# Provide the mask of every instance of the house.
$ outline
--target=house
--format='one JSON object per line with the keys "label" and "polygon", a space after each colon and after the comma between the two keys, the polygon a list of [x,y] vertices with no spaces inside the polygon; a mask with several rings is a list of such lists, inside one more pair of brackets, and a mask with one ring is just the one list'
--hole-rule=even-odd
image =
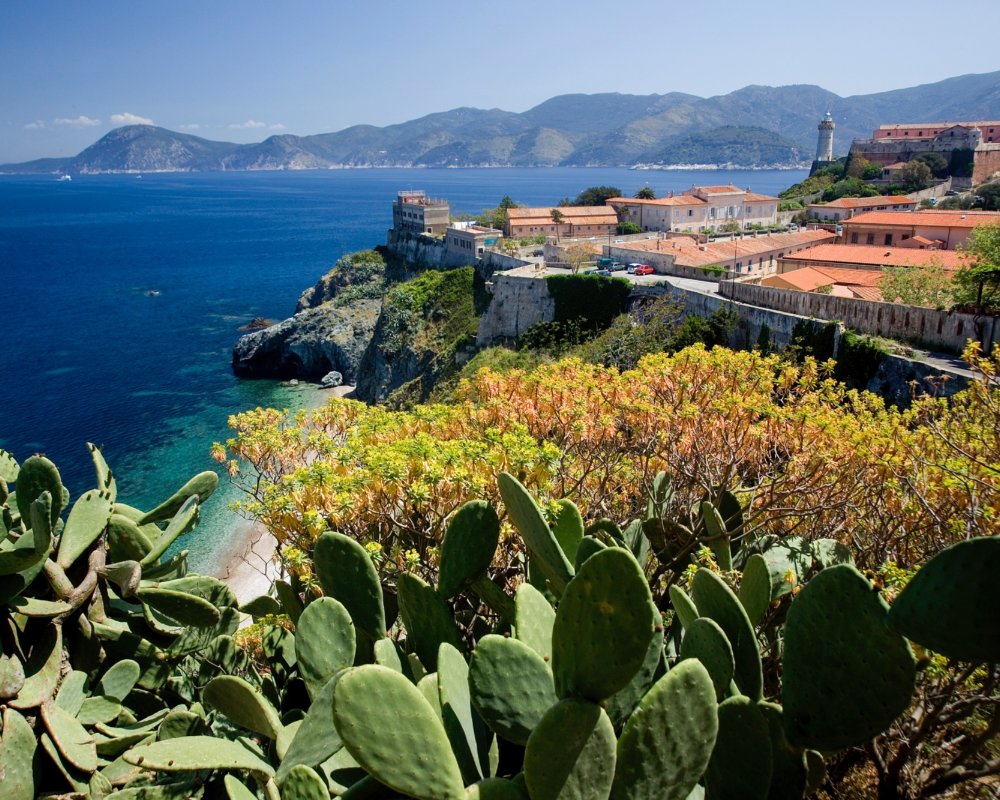
{"label": "house", "polygon": [[486,249],[495,246],[502,237],[502,232],[496,229],[484,227],[468,223],[455,223],[446,229],[444,235],[445,252],[443,262],[445,266],[456,266],[471,265],[484,255]]}
{"label": "house", "polygon": [[961,253],[951,250],[938,250],[898,247],[834,244],[824,243],[785,256],[778,260],[777,273],[782,274],[808,267],[824,270],[830,268],[879,271],[891,267],[908,267],[939,266],[950,271],[961,268],[964,262]]}
{"label": "house", "polygon": [[778,198],[754,193],[732,185],[694,187],[680,194],[671,193],[668,197],[650,200],[620,197],[608,199],[608,204],[615,209],[621,222],[632,222],[644,231],[704,232],[721,228],[728,223],[734,223],[742,230],[757,225],[775,225]]}
{"label": "house", "polygon": [[818,292],[840,297],[868,300],[882,300],[879,284],[883,274],[879,271],[856,269],[842,269],[827,267],[803,267],[784,273],[768,276],[761,280],[762,286],[806,292]]}
{"label": "house", "polygon": [[560,237],[570,237],[611,236],[617,232],[618,218],[614,209],[606,206],[569,206],[534,208],[508,208],[504,235],[510,238],[529,238],[540,235]]}
{"label": "house", "polygon": [[814,203],[807,206],[808,217],[824,220],[839,221],[849,219],[857,214],[869,211],[914,211],[917,206],[917,201],[905,196],[876,196],[872,197],[849,198],[845,197],[825,203]]}
{"label": "house", "polygon": [[399,191],[397,197],[393,204],[393,228],[398,232],[422,233],[441,236],[449,225],[450,210],[448,200],[429,198],[423,190]]}
{"label": "house", "polygon": [[806,230],[795,232],[736,237],[701,244],[694,237],[684,236],[620,243],[609,248],[609,256],[625,263],[639,262],[651,265],[658,274],[717,278],[727,275],[759,275],[775,273],[779,259],[803,249],[834,240],[836,235],[826,230]]}
{"label": "house", "polygon": [[949,210],[920,210],[906,213],[885,211],[873,211],[859,214],[843,222],[843,241],[848,244],[891,246],[902,246],[910,239],[918,236],[928,243],[940,242],[940,249],[953,250],[965,243],[974,227],[1000,219],[1000,212]]}

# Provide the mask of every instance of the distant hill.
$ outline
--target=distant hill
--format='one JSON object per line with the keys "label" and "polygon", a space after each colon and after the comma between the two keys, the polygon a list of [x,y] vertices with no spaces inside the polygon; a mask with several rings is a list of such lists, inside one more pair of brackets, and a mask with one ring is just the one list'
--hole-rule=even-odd
{"label": "distant hill", "polygon": [[867,137],[879,123],[1000,119],[1000,72],[951,78],[941,82],[875,94],[841,97],[816,85],[748,86],[729,94],[706,98],[680,93],[641,96],[612,93],[561,95],[520,114],[496,109],[459,108],[384,127],[358,125],[337,132],[307,136],[280,135],[252,145],[217,142],[152,126],[128,126],[114,130],[75,157],[1,165],[0,172],[73,173],[300,169],[378,166],[633,166],[637,164],[729,164],[752,167],[809,163],[815,151],[818,122],[828,110],[836,121],[835,153],[846,154],[853,138]]}

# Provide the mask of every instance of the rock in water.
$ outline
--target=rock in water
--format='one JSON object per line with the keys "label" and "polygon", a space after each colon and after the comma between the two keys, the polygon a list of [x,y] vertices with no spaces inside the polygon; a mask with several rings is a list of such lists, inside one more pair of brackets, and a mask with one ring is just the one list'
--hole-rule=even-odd
{"label": "rock in water", "polygon": [[337,371],[331,371],[320,380],[320,385],[324,388],[336,388],[343,384],[343,377],[341,373]]}

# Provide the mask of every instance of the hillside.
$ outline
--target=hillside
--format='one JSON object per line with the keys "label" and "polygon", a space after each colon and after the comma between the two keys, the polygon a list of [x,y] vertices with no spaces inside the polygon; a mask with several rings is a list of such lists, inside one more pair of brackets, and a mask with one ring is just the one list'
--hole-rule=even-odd
{"label": "hillside", "polygon": [[742,167],[810,162],[815,148],[817,123],[828,110],[836,120],[835,153],[846,154],[853,138],[869,136],[878,124],[896,121],[911,122],[1000,118],[1000,72],[956,77],[941,82],[874,94],[842,97],[815,85],[748,86],[728,94],[705,98],[677,92],[640,96],[614,93],[561,95],[520,113],[494,109],[459,108],[384,127],[358,125],[336,132],[306,136],[280,135],[252,145],[217,142],[152,126],[128,126],[114,130],[75,157],[2,165],[0,172],[15,173],[309,169],[381,166],[631,166],[641,163],[731,163]]}

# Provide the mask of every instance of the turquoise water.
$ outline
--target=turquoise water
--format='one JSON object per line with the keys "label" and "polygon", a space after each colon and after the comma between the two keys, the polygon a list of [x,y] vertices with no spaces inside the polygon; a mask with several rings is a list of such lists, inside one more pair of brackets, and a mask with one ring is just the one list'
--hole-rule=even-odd
{"label": "turquoise water", "polygon": [[[0,446],[21,459],[40,451],[54,459],[74,497],[93,485],[93,475],[84,442],[103,443],[106,457],[118,475],[121,499],[139,507],[152,506],[196,471],[217,468],[208,455],[213,441],[226,439],[228,415],[261,405],[299,407],[316,403],[317,389],[234,379],[229,368],[231,348],[242,324],[257,316],[279,319],[292,314],[297,297],[345,253],[384,242],[396,190],[417,188],[450,200],[453,211],[478,212],[507,194],[528,205],[550,205],[591,185],[616,185],[629,194],[648,182],[660,195],[696,184],[734,183],[770,195],[805,177],[804,171],[706,172],[641,172],[618,169],[425,170],[346,170],[342,171],[85,176],[61,183],[50,176],[0,176]],[[224,490],[206,505],[201,525],[184,541],[196,569],[208,570],[225,544],[234,519],[226,507],[237,495],[224,481]]]}

